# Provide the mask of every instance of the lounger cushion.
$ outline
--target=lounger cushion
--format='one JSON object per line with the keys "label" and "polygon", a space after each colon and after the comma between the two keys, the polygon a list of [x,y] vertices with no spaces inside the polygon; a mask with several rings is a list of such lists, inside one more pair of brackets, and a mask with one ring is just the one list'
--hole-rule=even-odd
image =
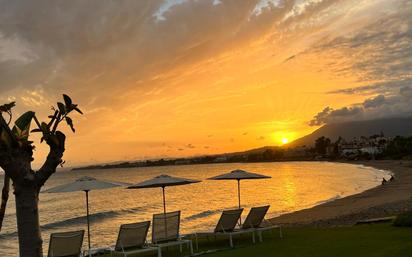
{"label": "lounger cushion", "polygon": [[49,246],[48,257],[64,257],[79,256],[81,252],[81,249],[83,241],[84,233],[84,229],[79,231],[74,231],[59,233],[55,233],[51,234],[50,239]]}
{"label": "lounger cushion", "polygon": [[145,246],[147,234],[150,226],[150,221],[145,221],[143,222],[127,224],[124,224],[120,226],[119,232],[115,248],[116,251],[132,249],[141,248]]}
{"label": "lounger cushion", "polygon": [[214,232],[229,232],[234,230],[238,221],[243,210],[244,209],[235,209],[233,210],[227,210],[223,211],[219,220],[215,228]]}
{"label": "lounger cushion", "polygon": [[268,204],[267,206],[255,207],[251,208],[251,209],[242,226],[242,229],[257,228],[259,228],[270,206]]}
{"label": "lounger cushion", "polygon": [[176,212],[171,212],[164,214],[157,214],[153,215],[152,236],[152,243],[156,244],[159,243],[176,240],[179,238],[180,218],[180,211],[174,211]]}

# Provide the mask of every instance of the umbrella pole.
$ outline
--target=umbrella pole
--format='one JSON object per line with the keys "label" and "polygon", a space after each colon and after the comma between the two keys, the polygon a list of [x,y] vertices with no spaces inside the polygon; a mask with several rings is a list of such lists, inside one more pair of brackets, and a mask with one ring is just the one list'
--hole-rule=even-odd
{"label": "umbrella pole", "polygon": [[163,197],[163,204],[164,214],[166,214],[166,210],[165,197],[165,188],[163,185],[162,189]]}
{"label": "umbrella pole", "polygon": [[[238,184],[238,207],[240,210],[241,206],[241,202],[240,197],[241,199],[240,192],[240,179],[237,180]],[[241,225],[242,223],[241,216],[239,219],[239,224]]]}
{"label": "umbrella pole", "polygon": [[88,236],[88,240],[89,256],[90,254],[91,245],[90,240],[90,230],[89,213],[89,205],[88,194],[89,190],[85,190],[86,196],[86,201],[87,217],[87,224]]}
{"label": "umbrella pole", "polygon": [[165,239],[167,239],[167,225],[166,210],[165,195],[165,186],[162,187],[163,199],[163,204],[164,214],[165,230]]}

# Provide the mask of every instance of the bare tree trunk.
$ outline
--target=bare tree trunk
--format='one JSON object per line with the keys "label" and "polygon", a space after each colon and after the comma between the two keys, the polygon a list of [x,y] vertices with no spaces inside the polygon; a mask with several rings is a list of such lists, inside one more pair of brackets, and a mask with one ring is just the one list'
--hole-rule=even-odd
{"label": "bare tree trunk", "polygon": [[37,186],[25,186],[15,185],[15,189],[16,211],[19,245],[20,257],[43,257],[42,245],[42,241],[39,221],[38,204],[38,196],[39,192]]}
{"label": "bare tree trunk", "polygon": [[5,173],[4,176],[4,182],[2,191],[2,195],[0,209],[0,231],[1,231],[4,218],[6,209],[7,203],[9,197],[10,179]]}

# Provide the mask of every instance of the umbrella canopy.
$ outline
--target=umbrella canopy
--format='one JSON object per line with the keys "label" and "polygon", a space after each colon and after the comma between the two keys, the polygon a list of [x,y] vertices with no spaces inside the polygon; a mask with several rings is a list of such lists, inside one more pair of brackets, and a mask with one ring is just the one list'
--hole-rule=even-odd
{"label": "umbrella canopy", "polygon": [[263,175],[255,173],[249,172],[243,170],[237,169],[238,170],[234,170],[228,173],[223,174],[213,177],[207,179],[210,180],[234,180],[253,179],[267,179],[272,177],[264,175]]}
{"label": "umbrella canopy", "polygon": [[85,191],[105,189],[130,185],[130,184],[118,182],[114,182],[101,180],[96,180],[98,179],[91,177],[85,176],[78,179],[73,182],[66,184],[65,184],[48,189],[42,192],[49,193],[61,193],[66,192]]}
{"label": "umbrella canopy", "polygon": [[[270,176],[249,172],[242,170],[238,169],[232,171],[228,173],[223,174],[213,177],[207,179],[210,180],[237,180],[238,184],[238,204],[239,210],[241,207],[240,184],[240,180],[253,179],[266,179],[271,178]],[[241,218],[240,220],[240,225],[241,223]]]}
{"label": "umbrella canopy", "polygon": [[69,192],[84,191],[86,194],[86,204],[87,216],[88,234],[88,238],[89,256],[90,254],[91,245],[90,242],[90,230],[89,213],[89,209],[88,192],[92,190],[99,190],[112,188],[117,187],[127,186],[131,184],[119,182],[115,182],[100,180],[96,180],[98,179],[92,177],[84,176],[70,183],[57,186],[43,191],[45,193],[62,193]]}
{"label": "umbrella canopy", "polygon": [[162,174],[151,179],[132,185],[128,187],[129,189],[142,188],[155,188],[160,187],[175,186],[196,183],[201,182],[198,180],[194,180],[185,178],[173,177],[168,175]]}
{"label": "umbrella canopy", "polygon": [[168,175],[162,174],[151,179],[132,185],[128,187],[129,189],[150,188],[154,188],[161,187],[163,191],[163,201],[164,213],[166,213],[165,194],[165,187],[172,186],[176,186],[189,184],[201,182],[200,180],[194,180],[185,178],[173,177]]}

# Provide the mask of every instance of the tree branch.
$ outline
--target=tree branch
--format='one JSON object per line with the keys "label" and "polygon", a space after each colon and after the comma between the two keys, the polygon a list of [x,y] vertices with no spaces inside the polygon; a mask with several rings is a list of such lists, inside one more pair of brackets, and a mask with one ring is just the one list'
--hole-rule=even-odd
{"label": "tree branch", "polygon": [[56,120],[52,129],[52,133],[54,133],[56,130],[61,120],[61,115],[62,117],[61,113],[58,113],[57,118],[56,116]]}
{"label": "tree branch", "polygon": [[9,114],[9,121],[6,123],[9,125],[11,123],[13,116],[12,112],[10,111],[6,112]]}
{"label": "tree branch", "polygon": [[49,146],[49,153],[46,160],[41,168],[37,171],[36,176],[36,183],[39,190],[44,184],[47,180],[56,170],[57,166],[61,164],[64,151],[65,151],[65,136],[62,132],[58,131],[54,134],[50,135],[46,138],[46,141]]}
{"label": "tree branch", "polygon": [[0,233],[1,231],[3,222],[5,214],[7,203],[9,197],[10,179],[5,173],[4,178],[4,182],[2,191],[2,195],[0,209]]}
{"label": "tree branch", "polygon": [[[0,143],[0,166],[5,172],[8,177],[9,177],[13,180],[17,178],[18,176],[18,172],[14,169],[11,166],[13,158],[12,157],[12,149],[10,149],[4,145]],[[5,131],[8,135],[11,140],[12,140],[12,144],[14,145],[16,141],[14,136],[8,125],[1,114],[0,112],[0,132]]]}
{"label": "tree branch", "polygon": [[2,128],[5,132],[6,130],[6,132],[12,141],[13,144],[16,144],[17,143],[15,138],[10,128],[7,123],[4,119],[1,113],[0,114],[0,128]]}

